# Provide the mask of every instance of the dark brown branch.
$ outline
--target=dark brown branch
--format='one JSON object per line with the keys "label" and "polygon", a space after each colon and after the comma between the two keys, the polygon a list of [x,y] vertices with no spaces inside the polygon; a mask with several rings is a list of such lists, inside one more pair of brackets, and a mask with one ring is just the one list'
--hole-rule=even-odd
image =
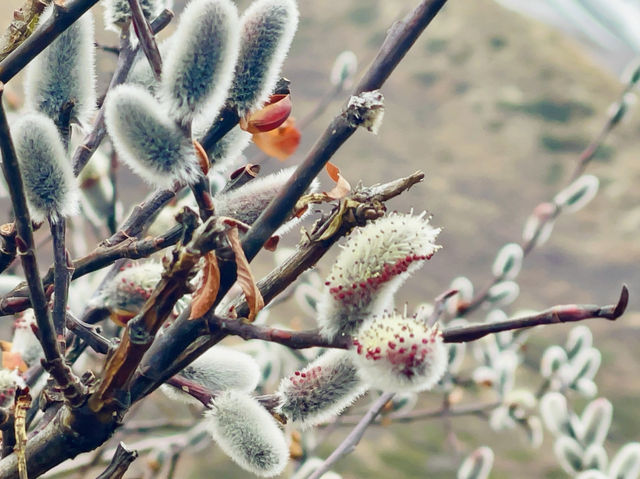
{"label": "dark brown branch", "polygon": [[31,26],[38,20],[38,16],[42,13],[47,4],[51,0],[26,0],[24,4],[18,9],[14,10],[13,15],[13,20],[2,35],[0,41],[0,60],[4,59],[10,53],[22,43],[31,33]]}
{"label": "dark brown branch", "polygon": [[69,262],[68,253],[66,249],[65,243],[66,223],[64,218],[55,213],[49,216],[49,221],[53,240],[54,256],[54,300],[52,313],[52,317],[59,347],[63,356],[65,349],[65,320],[69,285],[73,269]]}
{"label": "dark brown branch", "polygon": [[110,352],[114,346],[110,340],[100,334],[100,328],[86,323],[72,315],[71,313],[67,313],[66,320],[66,325],[70,332],[74,334],[79,338],[83,340],[95,351],[101,354],[106,354]]}
{"label": "dark brown branch", "polygon": [[[404,423],[437,418],[473,415],[481,415],[496,408],[503,403],[499,401],[486,403],[461,405],[456,407],[443,407],[435,409],[420,409],[402,413],[392,413],[383,416],[384,420],[389,420],[395,423]],[[339,425],[355,425],[360,421],[361,417],[354,415],[346,415],[339,418]],[[381,420],[377,420],[372,424],[380,424]]]}
{"label": "dark brown branch", "polygon": [[124,443],[120,442],[118,445],[111,462],[102,474],[101,474],[95,479],[121,479],[131,464],[138,456],[137,451],[127,449]]}
{"label": "dark brown branch", "polygon": [[132,21],[134,28],[142,49],[147,58],[156,79],[159,80],[162,72],[162,61],[153,32],[144,14],[139,0],[128,0],[129,5],[132,13]]}
{"label": "dark brown branch", "polygon": [[134,237],[139,235],[147,224],[161,208],[171,201],[185,185],[175,184],[171,189],[159,190],[153,193],[150,197],[134,208],[130,215],[124,222],[119,231],[103,242],[102,245],[111,246],[117,244],[129,238]]}
{"label": "dark brown branch", "polygon": [[[98,411],[109,405],[116,395],[127,389],[128,384],[145,352],[149,349],[159,329],[171,313],[176,303],[187,291],[187,284],[193,268],[204,254],[220,245],[221,234],[225,229],[212,217],[194,234],[193,239],[176,250],[172,262],[167,268],[160,281],[138,315],[127,323],[124,335],[118,347],[107,362],[100,386],[88,401],[93,410]],[[185,225],[185,232],[192,229],[187,225],[198,220],[195,213],[185,207],[182,220]]]}
{"label": "dark brown branch", "polygon": [[97,0],[69,0],[64,6],[56,5],[51,16],[38,27],[36,31],[19,46],[8,55],[0,64],[0,82],[6,83],[18,73],[34,58],[49,45],[64,31],[94,5],[99,1]]}
{"label": "dark brown branch", "polygon": [[[599,318],[614,320],[621,316],[627,307],[629,296],[628,288],[623,286],[620,297],[617,304],[605,306],[585,305],[559,305],[539,313],[506,321],[493,323],[487,323],[447,329],[442,332],[444,343],[456,343],[473,341],[490,334],[494,334],[503,331],[514,330],[533,327],[539,325],[581,321],[586,319]],[[348,349],[352,346],[352,338],[348,336],[341,336],[331,342],[319,334],[319,330],[296,331],[286,330],[252,324],[241,319],[231,320],[214,316],[209,319],[210,326],[212,330],[240,337],[246,340],[255,339],[277,343],[293,349],[303,349],[313,347]]]}
{"label": "dark brown branch", "polygon": [[[75,176],[78,176],[93,154],[97,149],[106,135],[106,129],[104,121],[104,102],[94,121],[94,125],[90,133],[84,138],[83,142],[75,151],[72,162]],[[117,65],[112,77],[109,87],[109,90],[116,86],[125,82],[139,49],[139,45],[132,49],[130,40],[129,27],[127,24],[121,31],[120,47]],[[151,29],[155,34],[167,26],[173,17],[173,13],[169,10],[165,10],[151,23]]]}
{"label": "dark brown branch", "polygon": [[[333,155],[355,131],[357,127],[347,116],[346,111],[337,116],[331,123],[306,157],[304,161],[296,170],[281,191],[260,216],[243,240],[243,246],[247,259],[252,260],[265,243],[286,219],[299,199]],[[363,92],[376,90],[380,88],[424,30],[445,4],[447,0],[423,0],[405,19],[393,25],[371,66],[354,90],[353,95],[357,95]]]}

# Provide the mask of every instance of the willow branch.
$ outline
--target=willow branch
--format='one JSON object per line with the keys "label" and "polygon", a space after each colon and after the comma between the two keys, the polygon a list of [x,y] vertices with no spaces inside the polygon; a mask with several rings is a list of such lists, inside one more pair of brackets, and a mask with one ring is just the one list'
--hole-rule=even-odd
{"label": "willow branch", "polygon": [[160,80],[162,69],[162,61],[154,36],[153,32],[144,14],[139,0],[128,0],[129,5],[132,13],[132,22],[141,47],[150,65],[156,80]]}
{"label": "willow branch", "polygon": [[54,298],[52,314],[56,335],[62,355],[65,349],[65,322],[69,285],[73,269],[69,262],[68,254],[66,248],[65,243],[66,223],[64,218],[57,214],[51,214],[49,220],[53,240],[54,258]]}
{"label": "willow branch", "polygon": [[7,56],[0,64],[0,82],[6,83],[22,70],[26,65],[49,45],[63,32],[72,24],[94,5],[99,1],[97,0],[69,0],[63,6],[57,3],[55,4],[52,15],[44,22],[39,26],[35,32]]}
{"label": "willow branch", "polygon": [[0,60],[2,60],[25,40],[31,33],[31,28],[37,20],[50,0],[26,0],[24,4],[13,12],[13,20],[1,37],[0,42]]}
{"label": "willow branch", "polygon": [[[470,342],[490,334],[494,334],[503,331],[515,330],[542,325],[581,321],[587,319],[600,318],[615,320],[623,314],[628,304],[629,294],[627,286],[623,286],[619,299],[616,304],[606,306],[588,305],[559,305],[538,313],[505,321],[492,323],[486,323],[446,329],[442,333],[444,343],[451,343]],[[237,336],[245,340],[255,339],[277,343],[293,349],[303,349],[313,347],[348,349],[352,346],[352,338],[348,336],[339,336],[331,341],[323,337],[317,329],[302,331],[294,331],[281,329],[249,323],[241,319],[233,320],[213,316],[209,318],[210,328],[231,335]]]}

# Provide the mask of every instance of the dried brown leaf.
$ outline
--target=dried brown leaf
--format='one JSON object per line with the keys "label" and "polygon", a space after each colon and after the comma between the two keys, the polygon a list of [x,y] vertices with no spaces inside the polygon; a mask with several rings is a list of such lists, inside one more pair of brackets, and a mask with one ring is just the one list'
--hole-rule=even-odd
{"label": "dried brown leaf", "polygon": [[330,177],[336,184],[334,188],[328,192],[323,193],[327,196],[332,199],[341,199],[347,196],[351,192],[351,187],[349,183],[341,174],[339,168],[330,162],[326,163],[326,170]]}
{"label": "dried brown leaf", "polygon": [[249,321],[253,321],[258,313],[264,306],[264,300],[256,284],[240,242],[239,237],[238,230],[235,226],[227,230],[227,236],[233,252],[234,252],[237,269],[237,281],[244,293],[249,307],[249,313],[248,317]]}
{"label": "dried brown leaf", "polygon": [[215,252],[210,252],[205,255],[204,273],[202,283],[194,295],[192,305],[191,312],[189,318],[190,320],[202,317],[213,305],[217,296],[220,284],[220,272]]}

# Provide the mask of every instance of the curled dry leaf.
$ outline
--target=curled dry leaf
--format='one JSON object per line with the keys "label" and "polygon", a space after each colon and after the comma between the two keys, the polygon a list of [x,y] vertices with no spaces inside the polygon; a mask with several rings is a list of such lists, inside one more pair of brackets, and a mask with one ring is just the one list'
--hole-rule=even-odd
{"label": "curled dry leaf", "polygon": [[330,162],[326,163],[326,170],[331,179],[336,183],[335,187],[331,190],[329,192],[325,192],[325,195],[331,199],[342,199],[351,191],[351,187],[348,181],[341,175],[340,170],[337,166]]}
{"label": "curled dry leaf", "polygon": [[264,306],[264,300],[256,284],[240,242],[239,237],[237,226],[235,226],[227,230],[227,237],[231,246],[232,250],[234,254],[237,268],[237,281],[244,293],[250,311],[248,317],[249,321],[253,321],[258,313]]}
{"label": "curled dry leaf", "polygon": [[257,147],[261,149],[264,153],[281,161],[284,161],[296,151],[300,142],[301,134],[295,123],[294,117],[289,117],[282,125],[275,129],[264,133],[254,133],[253,140]]}
{"label": "curled dry leaf", "polygon": [[194,295],[192,306],[189,318],[190,320],[202,317],[213,305],[217,296],[220,284],[220,272],[215,252],[211,251],[205,255],[205,261],[203,278],[202,283]]}
{"label": "curled dry leaf", "polygon": [[279,127],[288,119],[292,109],[291,99],[289,94],[273,94],[263,108],[248,115],[240,120],[239,125],[241,129],[253,134],[267,132],[275,129]]}

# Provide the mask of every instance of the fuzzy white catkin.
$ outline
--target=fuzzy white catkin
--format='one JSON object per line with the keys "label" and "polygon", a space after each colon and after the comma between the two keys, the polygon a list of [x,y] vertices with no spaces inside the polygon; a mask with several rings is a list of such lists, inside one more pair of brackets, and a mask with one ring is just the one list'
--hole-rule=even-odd
{"label": "fuzzy white catkin", "polygon": [[389,315],[375,317],[365,322],[354,338],[354,361],[359,370],[362,379],[372,387],[389,392],[416,392],[432,389],[445,373],[448,363],[448,351],[442,339],[442,335],[437,326],[429,327],[424,322],[412,317],[407,317],[394,313]]}
{"label": "fuzzy white catkin", "polygon": [[236,106],[241,117],[262,106],[273,90],[278,80],[278,76],[291,44],[298,24],[298,9],[295,0],[257,0],[247,9],[241,18],[240,52],[229,99],[230,104]]}
{"label": "fuzzy white catkin", "polygon": [[356,331],[363,321],[373,315],[382,313],[384,309],[390,307],[393,295],[410,274],[415,271],[434,253],[440,248],[434,242],[441,229],[430,226],[429,219],[425,215],[391,214],[368,224],[351,234],[339,255],[325,283],[326,287],[318,306],[318,322],[323,336],[332,340],[337,334],[351,334]]}
{"label": "fuzzy white catkin", "polygon": [[56,213],[62,216],[68,216],[78,211],[78,191],[70,162],[67,157],[62,141],[53,120],[41,113],[34,113],[24,115],[16,121],[12,129],[13,139],[17,157],[19,161],[27,199],[33,220],[39,222],[44,221],[49,214]]}
{"label": "fuzzy white catkin", "polygon": [[180,375],[205,387],[213,392],[231,389],[248,393],[256,388],[260,379],[260,370],[258,364],[250,355],[229,347],[221,346],[213,346],[181,371]]}
{"label": "fuzzy white catkin", "polygon": [[280,384],[278,392],[283,401],[278,411],[286,416],[289,420],[294,421],[304,428],[310,427],[324,422],[340,413],[366,391],[366,386],[360,378],[349,352],[337,350],[327,352],[311,363],[304,369],[284,378]]}
{"label": "fuzzy white catkin", "polygon": [[[158,81],[144,52],[139,51],[135,58],[132,66],[127,77],[126,83],[138,85],[143,87],[153,94],[155,94],[158,87]],[[175,35],[172,36],[163,41],[158,44],[158,48],[161,58],[164,62],[173,45]]]}
{"label": "fuzzy white catkin", "polygon": [[[39,111],[50,117],[58,124],[61,112],[67,103],[72,101],[71,120],[82,125],[88,125],[95,108],[96,101],[95,86],[95,71],[94,22],[90,12],[86,12],[82,17],[68,28],[30,63],[27,69],[25,83],[25,102],[28,109]],[[40,18],[40,25],[52,15],[52,7],[48,7]]]}
{"label": "fuzzy white catkin", "polygon": [[114,88],[107,96],[105,103],[105,119],[108,133],[120,158],[126,162],[133,171],[149,183],[159,187],[169,187],[175,180],[190,183],[196,180],[201,170],[196,158],[193,146],[176,125],[166,114],[159,102],[147,91],[140,86],[124,84]]}
{"label": "fuzzy white catkin", "polygon": [[230,87],[239,50],[239,23],[236,6],[229,0],[192,0],[181,14],[179,25],[173,38],[173,46],[168,53],[164,63],[159,95],[169,107],[172,115],[180,121],[189,121],[206,107],[207,110],[220,111]]}
{"label": "fuzzy white catkin", "polygon": [[20,354],[21,359],[29,366],[34,365],[38,360],[44,356],[44,353],[41,345],[31,327],[36,324],[35,316],[33,309],[29,308],[16,317],[14,324],[15,327],[12,339],[12,347],[11,351]]}
{"label": "fuzzy white catkin", "polygon": [[268,411],[253,398],[241,392],[235,391],[228,391],[219,395],[212,401],[211,408],[204,412],[210,434],[222,450],[237,464],[244,469],[256,475],[263,477],[272,477],[281,473],[285,468],[289,458],[289,451],[285,437],[275,420]]}
{"label": "fuzzy white catkin", "polygon": [[25,384],[23,379],[20,375],[17,370],[11,370],[4,368],[0,368],[0,407],[7,407],[14,403],[15,391],[17,387],[25,388]]}
{"label": "fuzzy white catkin", "polygon": [[[254,223],[271,201],[287,182],[295,170],[295,166],[272,174],[257,178],[240,187],[225,193],[218,194],[214,199],[216,214],[220,216],[229,216],[250,225]],[[296,224],[297,217],[286,222],[277,230],[276,234],[283,234]],[[315,191],[319,185],[315,179],[311,186],[309,191]]]}

